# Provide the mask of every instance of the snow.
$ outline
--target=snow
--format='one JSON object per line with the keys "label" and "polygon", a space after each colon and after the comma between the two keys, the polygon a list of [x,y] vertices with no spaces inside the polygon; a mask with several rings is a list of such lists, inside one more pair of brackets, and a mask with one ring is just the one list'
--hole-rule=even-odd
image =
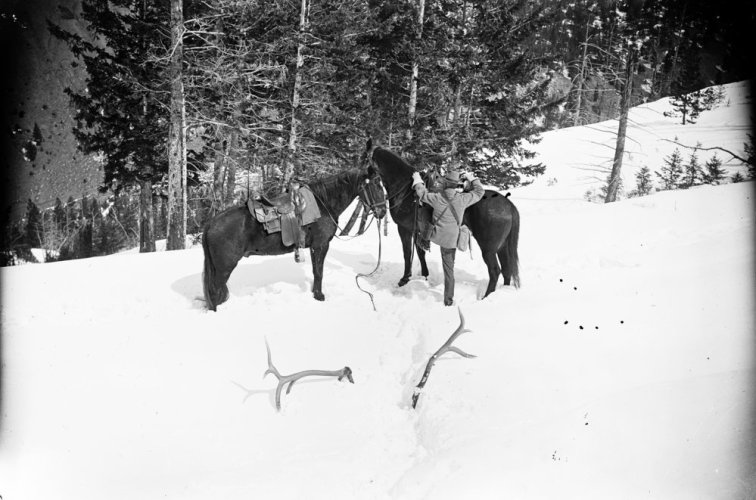
{"label": "snow", "polygon": [[[395,287],[404,267],[395,225],[383,239],[380,271],[359,283],[374,294],[377,312],[355,284],[355,274],[373,271],[379,250],[375,225],[361,238],[334,240],[326,260],[323,303],[311,298],[311,263],[295,264],[293,256],[245,258],[230,278],[231,299],[212,314],[202,307],[202,249],[114,256],[2,269],[2,419],[0,423],[0,495],[3,499],[302,498],[589,498],[730,499],[756,496],[754,429],[754,210],[752,182],[665,192],[606,205],[584,202],[583,193],[603,179],[584,179],[590,144],[607,140],[600,126],[550,132],[539,147],[548,167],[544,178],[511,194],[521,213],[520,247],[522,288],[502,287],[482,301],[488,275],[474,242],[472,254],[457,255],[457,301],[469,330],[456,343],[476,359],[446,353],[435,365],[415,411],[410,400],[428,359],[459,325],[458,309],[442,306],[443,279],[437,247],[429,254],[430,279],[422,280],[415,260],[415,278],[403,288]],[[669,146],[658,138],[672,132],[682,142],[700,141],[742,150],[737,124],[748,102],[736,84],[729,108],[719,110],[718,127],[702,116],[698,124],[665,129],[657,112],[639,137],[634,155],[659,165]],[[266,338],[276,367],[285,374],[303,370],[352,368],[355,384],[328,378],[305,378],[283,395],[281,413],[274,408],[275,377],[267,376]],[[662,105],[655,103],[633,111],[641,114]]]}
{"label": "snow", "polygon": [[[664,159],[678,147],[685,164],[697,143],[703,148],[723,148],[745,158],[743,149],[751,129],[751,89],[746,81],[723,86],[727,97],[718,107],[702,113],[695,124],[681,125],[681,118],[665,117],[663,112],[672,110],[667,98],[632,108],[628,117],[628,127],[622,171],[623,186],[626,192],[632,191],[636,185],[635,174],[645,165],[653,172],[661,169]],[[617,119],[594,124],[543,133],[541,142],[532,146],[538,154],[537,159],[547,166],[546,173],[529,186],[520,190],[520,197],[532,197],[583,199],[586,192],[591,189],[598,191],[599,186],[605,183],[612,167],[618,126]],[[745,175],[745,167],[723,150],[697,150],[699,165],[703,166],[715,154],[721,159],[729,177],[739,171]],[[659,179],[652,172],[652,182],[659,188]],[[552,187],[544,192],[544,187]]]}

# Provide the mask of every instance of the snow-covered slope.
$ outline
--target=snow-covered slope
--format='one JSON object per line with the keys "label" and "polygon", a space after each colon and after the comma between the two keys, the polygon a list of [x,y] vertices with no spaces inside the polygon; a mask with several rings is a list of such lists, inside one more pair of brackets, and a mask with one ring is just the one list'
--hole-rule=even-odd
{"label": "snow-covered slope", "polygon": [[[681,118],[665,117],[663,112],[671,110],[668,97],[663,99],[632,108],[629,114],[622,173],[623,187],[626,192],[632,191],[636,184],[635,175],[641,167],[646,166],[653,172],[660,170],[668,156],[677,148],[686,164],[694,147],[700,144],[701,149],[696,152],[700,166],[716,154],[721,161],[729,177],[739,171],[743,173],[745,169],[741,163],[726,152],[712,148],[722,148],[743,157],[744,143],[749,142],[748,134],[751,130],[752,87],[747,81],[723,86],[726,97],[716,108],[703,112],[694,124],[681,125]],[[537,160],[547,165],[547,172],[535,181],[531,187],[523,188],[521,196],[556,198],[583,198],[588,190],[598,191],[598,187],[606,182],[613,162],[618,124],[616,119],[590,125],[557,130],[543,134],[541,142],[532,147],[538,154]],[[659,180],[652,172],[652,182],[659,188]],[[545,187],[551,188],[545,193],[541,190]]]}
{"label": "snow-covered slope", "polygon": [[[520,245],[522,289],[502,288],[480,301],[488,276],[475,244],[471,254],[457,255],[457,300],[470,330],[456,342],[476,359],[447,354],[435,365],[416,411],[410,408],[411,395],[429,357],[459,325],[458,311],[442,305],[443,279],[437,247],[429,254],[430,278],[395,287],[404,265],[394,224],[382,240],[381,270],[360,284],[375,295],[376,311],[355,285],[355,275],[374,269],[379,243],[375,226],[362,238],[334,241],[326,261],[323,303],[311,299],[311,264],[296,264],[291,256],[244,259],[230,279],[231,299],[215,313],[205,312],[201,299],[202,249],[116,256],[2,269],[2,419],[0,423],[0,496],[5,499],[406,498],[751,498],[756,495],[754,405],[754,208],[752,183],[707,186],[600,205],[582,201],[583,185],[568,192],[566,179],[573,178],[575,148],[553,153],[565,162],[551,165],[546,175],[560,179],[556,185],[539,184],[512,192],[522,218]],[[284,374],[309,369],[335,370],[347,365],[354,371],[354,385],[329,378],[303,379],[284,395],[280,414],[274,407],[275,380],[266,371],[266,337],[276,366]]]}

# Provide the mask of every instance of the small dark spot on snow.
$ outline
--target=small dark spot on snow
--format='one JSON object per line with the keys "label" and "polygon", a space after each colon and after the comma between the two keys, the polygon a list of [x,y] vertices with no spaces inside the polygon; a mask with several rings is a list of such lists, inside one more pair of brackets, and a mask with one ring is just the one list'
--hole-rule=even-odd
{"label": "small dark spot on snow", "polygon": [[577,287],[573,287],[574,290],[577,291]]}
{"label": "small dark spot on snow", "polygon": [[566,326],[568,324],[568,320],[565,320],[564,323]]}
{"label": "small dark spot on snow", "polygon": [[564,281],[563,280],[561,277],[559,280],[560,283]]}
{"label": "small dark spot on snow", "polygon": [[579,327],[580,330],[583,330],[584,328],[581,324]]}
{"label": "small dark spot on snow", "polygon": [[595,326],[595,329],[597,330],[600,328],[597,326]]}
{"label": "small dark spot on snow", "polygon": [[624,320],[622,320],[621,319],[620,324],[624,324]]}

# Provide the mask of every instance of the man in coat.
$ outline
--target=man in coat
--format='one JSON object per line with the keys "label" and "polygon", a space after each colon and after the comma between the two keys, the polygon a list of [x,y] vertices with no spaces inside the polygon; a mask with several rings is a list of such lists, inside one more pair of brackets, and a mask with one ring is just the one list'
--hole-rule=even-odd
{"label": "man in coat", "polygon": [[[433,208],[432,221],[436,221],[436,228],[431,237],[431,241],[441,247],[442,264],[444,273],[444,304],[450,307],[453,303],[454,289],[455,285],[454,276],[454,266],[459,228],[465,209],[480,200],[484,193],[484,188],[479,180],[469,173],[463,174],[462,180],[468,180],[472,188],[472,192],[460,192],[461,181],[458,171],[452,170],[445,175],[443,193],[432,193],[427,190],[418,172],[413,173],[413,186],[420,200]],[[451,203],[460,220],[459,224],[450,206]]]}

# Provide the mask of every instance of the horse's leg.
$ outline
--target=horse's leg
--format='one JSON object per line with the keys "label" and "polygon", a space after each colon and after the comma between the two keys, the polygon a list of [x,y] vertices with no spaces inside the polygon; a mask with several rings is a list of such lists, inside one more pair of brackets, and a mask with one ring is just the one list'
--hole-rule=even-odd
{"label": "horse's leg", "polygon": [[203,287],[207,306],[209,310],[216,311],[218,305],[226,301],[229,294],[227,286],[227,281],[241,258],[241,252],[236,245],[226,245],[223,234],[216,235],[213,228],[207,228],[203,237],[204,264],[203,275]]}
{"label": "horse's leg", "polygon": [[501,269],[497,260],[497,254],[493,251],[483,251],[482,254],[483,259],[487,266],[489,275],[489,281],[488,286],[484,295],[484,298],[494,291],[495,291]]}
{"label": "horse's leg", "polygon": [[497,253],[501,269],[501,272],[505,286],[510,286],[511,282],[511,273],[508,271],[509,267],[509,259],[507,254],[506,247],[502,247]]}
{"label": "horse's leg", "polygon": [[325,257],[329,248],[329,243],[327,240],[323,245],[310,247],[311,261],[312,259],[313,281],[312,291],[315,299],[321,301],[325,300],[325,296],[322,292],[322,281]]}
{"label": "horse's leg", "polygon": [[411,276],[412,250],[412,234],[410,230],[398,225],[397,227],[402,244],[404,260],[405,264],[404,273],[398,284],[399,287],[403,286],[408,283]]}

